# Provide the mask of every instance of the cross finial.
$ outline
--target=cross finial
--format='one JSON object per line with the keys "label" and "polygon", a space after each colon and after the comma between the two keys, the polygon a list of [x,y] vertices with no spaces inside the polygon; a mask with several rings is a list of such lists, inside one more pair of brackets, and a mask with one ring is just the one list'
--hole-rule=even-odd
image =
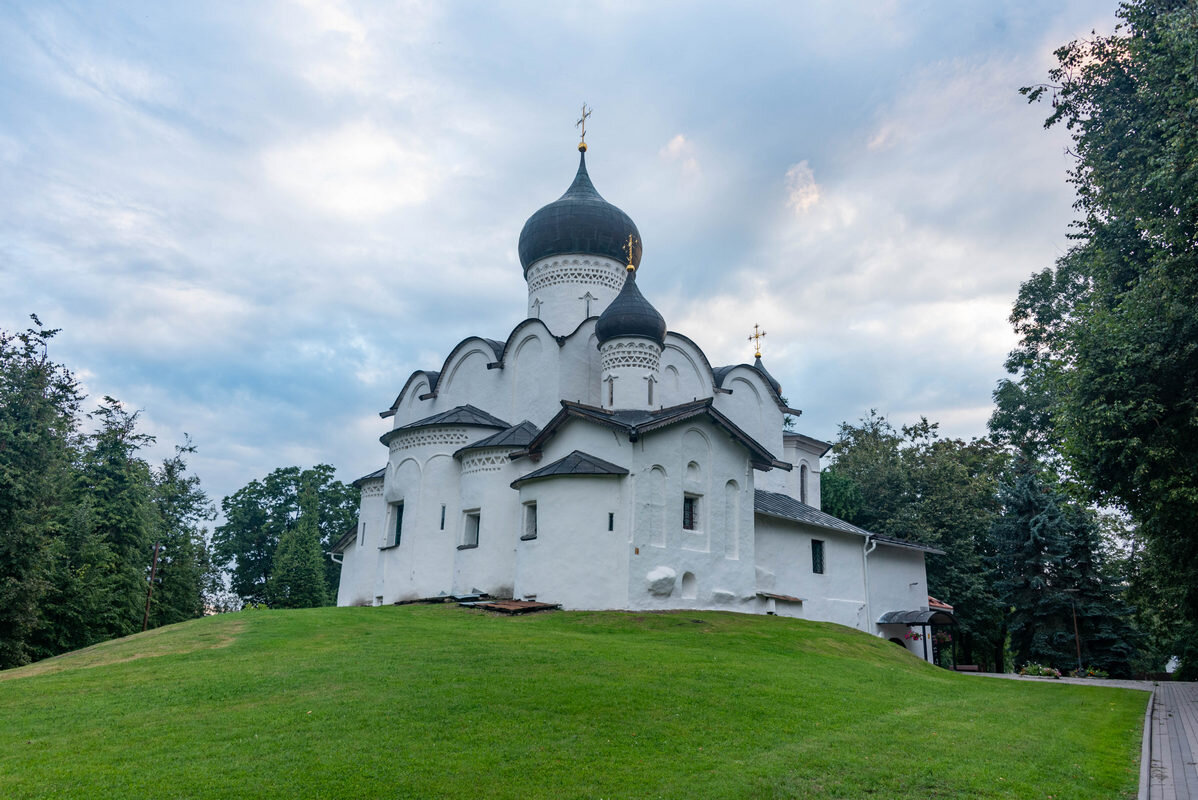
{"label": "cross finial", "polygon": [[766,336],[766,332],[759,329],[759,325],[755,324],[754,327],[754,334],[749,336],[748,340],[754,342],[755,350],[755,358],[761,358],[760,340]]}
{"label": "cross finial", "polygon": [[578,148],[581,152],[585,152],[587,148],[585,141],[585,128],[586,120],[592,113],[594,109],[588,110],[585,102],[582,106],[580,119],[576,123],[576,127],[580,127],[581,131],[581,140]]}
{"label": "cross finial", "polygon": [[633,235],[629,234],[627,243],[624,249],[628,255],[628,263],[626,269],[631,272],[637,269],[633,263],[633,249],[636,241]]}

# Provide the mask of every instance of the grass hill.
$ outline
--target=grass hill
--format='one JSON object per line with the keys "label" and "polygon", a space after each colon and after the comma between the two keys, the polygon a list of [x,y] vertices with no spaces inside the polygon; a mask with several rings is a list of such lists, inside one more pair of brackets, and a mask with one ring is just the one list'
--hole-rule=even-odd
{"label": "grass hill", "polygon": [[508,619],[449,606],[398,607],[240,612],[173,625],[0,674],[0,796],[7,798],[689,798],[1121,798],[1134,796],[1145,693],[1104,688],[1004,681],[953,674],[927,665],[889,643],[836,625],[726,613],[555,613]]}

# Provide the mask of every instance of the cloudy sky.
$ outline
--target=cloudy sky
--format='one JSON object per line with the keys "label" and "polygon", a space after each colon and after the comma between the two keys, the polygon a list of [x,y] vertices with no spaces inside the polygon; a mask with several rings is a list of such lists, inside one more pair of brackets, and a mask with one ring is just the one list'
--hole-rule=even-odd
{"label": "cloudy sky", "polygon": [[1072,209],[1064,131],[1042,129],[1047,107],[1026,105],[1017,87],[1045,79],[1055,46],[1114,25],[1115,2],[874,1],[761,3],[509,2],[301,2],[5,3],[0,16],[0,329],[23,330],[31,312],[62,332],[50,354],[73,369],[94,402],[107,393],[138,410],[161,458],[188,432],[200,450],[191,463],[215,500],[278,466],[331,462],[348,481],[385,461],[380,418],[413,369],[438,368],[452,345],[471,333],[501,339],[524,317],[526,294],[515,247],[525,219],[566,190],[577,164],[575,119],[583,101],[596,110],[588,125],[588,168],[599,192],[634,218],[645,240],[639,284],[673,329],[689,335],[716,364],[752,360],[748,336],[756,322],[765,329],[764,358],[811,436],[834,439],[838,424],[877,409],[899,425],[926,415],[951,436],[982,435],[1005,354],[1014,342],[1006,317],[1021,281],[1065,252]]}

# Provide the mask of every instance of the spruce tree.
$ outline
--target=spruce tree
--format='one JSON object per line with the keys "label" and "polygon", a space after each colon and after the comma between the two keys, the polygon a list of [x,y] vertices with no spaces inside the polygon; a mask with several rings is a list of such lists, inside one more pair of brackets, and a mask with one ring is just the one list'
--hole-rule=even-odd
{"label": "spruce tree", "polygon": [[277,608],[308,608],[329,604],[319,531],[319,503],[315,484],[316,476],[309,470],[302,475],[299,498],[300,512],[295,524],[287,529],[280,537],[268,586],[268,599],[271,606]]}
{"label": "spruce tree", "polygon": [[25,663],[35,654],[30,641],[45,620],[40,604],[51,586],[52,549],[56,536],[69,528],[72,468],[80,393],[71,372],[48,358],[49,342],[58,331],[45,329],[34,315],[35,327],[14,336],[0,330],[0,669]]}

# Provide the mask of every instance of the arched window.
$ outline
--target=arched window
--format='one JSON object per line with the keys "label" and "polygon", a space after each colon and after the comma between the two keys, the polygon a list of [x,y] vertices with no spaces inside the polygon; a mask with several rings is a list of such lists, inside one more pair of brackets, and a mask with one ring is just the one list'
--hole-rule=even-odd
{"label": "arched window", "polygon": [[697,596],[697,583],[694,574],[690,572],[684,572],[681,583],[681,594],[683,599],[695,599]]}
{"label": "arched window", "polygon": [[807,504],[808,502],[808,480],[809,472],[807,464],[803,463],[800,468],[800,499],[802,503]]}

